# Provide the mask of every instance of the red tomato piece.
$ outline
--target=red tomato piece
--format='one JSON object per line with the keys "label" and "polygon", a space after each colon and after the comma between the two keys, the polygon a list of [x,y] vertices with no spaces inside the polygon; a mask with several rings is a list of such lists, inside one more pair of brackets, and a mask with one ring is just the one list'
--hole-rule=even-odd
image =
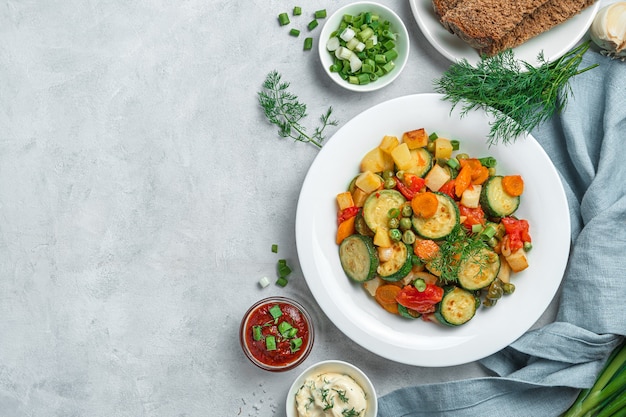
{"label": "red tomato piece", "polygon": [[451,179],[442,186],[438,191],[447,195],[454,199],[457,199],[455,193],[455,180]]}
{"label": "red tomato piece", "polygon": [[397,188],[408,200],[412,200],[414,196],[424,188],[425,184],[425,180],[415,174],[405,173],[402,181],[398,180],[397,183]]}
{"label": "red tomato piece", "polygon": [[405,286],[396,297],[397,302],[407,308],[415,310],[422,314],[431,313],[435,311],[435,305],[442,300],[444,289],[433,284],[427,284],[425,289],[421,292],[412,285]]}
{"label": "red tomato piece", "polygon": [[518,219],[511,217],[505,217],[501,219],[501,221],[505,228],[506,233],[509,237],[509,247],[513,252],[521,248],[525,242],[531,242],[531,238],[529,232],[529,224],[527,220],[522,219]]}
{"label": "red tomato piece", "polygon": [[462,224],[471,229],[472,225],[479,224],[485,225],[485,215],[483,209],[479,206],[476,208],[469,208],[463,205],[459,204],[458,206],[459,210],[461,216],[466,217],[465,221]]}

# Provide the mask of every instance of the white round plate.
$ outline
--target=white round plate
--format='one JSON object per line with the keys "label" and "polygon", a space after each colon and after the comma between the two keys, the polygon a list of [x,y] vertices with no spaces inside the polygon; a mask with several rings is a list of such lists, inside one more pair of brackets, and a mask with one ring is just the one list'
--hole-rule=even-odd
{"label": "white round plate", "polygon": [[[563,23],[529,40],[523,44],[513,49],[517,59],[522,60],[534,65],[539,64],[538,55],[542,50],[546,60],[551,62],[559,58],[574,47],[585,34],[590,26],[600,5],[600,1],[597,1],[577,15]],[[480,59],[478,52],[456,36],[447,31],[440,23],[435,14],[430,0],[409,0],[412,12],[422,32],[430,43],[443,55],[453,62],[465,59],[471,64],[476,64]]]}
{"label": "white round plate", "polygon": [[[478,360],[504,348],[528,330],[540,317],[549,305],[560,285],[568,258],[570,245],[570,224],[567,200],[557,172],[544,150],[532,136],[527,135],[508,145],[488,145],[487,136],[491,119],[484,111],[473,111],[461,117],[458,108],[451,112],[449,102],[443,101],[440,94],[416,94],[393,99],[366,110],[340,128],[324,146],[312,164],[303,184],[297,207],[296,238],[299,260],[307,283],[315,299],[330,320],[345,334],[355,342],[374,353],[400,363],[430,367],[450,366]],[[525,182],[525,192],[516,215],[529,221],[533,247],[529,255],[530,266],[512,279],[517,291],[503,299],[492,309],[481,308],[470,322],[460,327],[446,327],[419,320],[408,320],[384,311],[363,288],[346,277],[340,264],[335,238],[336,230],[336,195],[346,190],[351,179],[358,173],[360,161],[366,152],[378,146],[384,135],[401,136],[403,132],[422,127],[441,136],[461,141],[460,151],[476,157],[492,156],[496,158],[498,172],[502,174],[521,174]]]}

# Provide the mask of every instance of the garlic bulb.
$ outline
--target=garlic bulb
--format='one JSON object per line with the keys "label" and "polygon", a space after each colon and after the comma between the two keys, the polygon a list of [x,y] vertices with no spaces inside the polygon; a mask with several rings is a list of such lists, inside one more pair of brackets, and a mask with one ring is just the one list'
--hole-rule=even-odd
{"label": "garlic bulb", "polygon": [[599,10],[590,28],[590,37],[603,51],[606,55],[618,57],[626,58],[626,1],[620,1],[608,5]]}

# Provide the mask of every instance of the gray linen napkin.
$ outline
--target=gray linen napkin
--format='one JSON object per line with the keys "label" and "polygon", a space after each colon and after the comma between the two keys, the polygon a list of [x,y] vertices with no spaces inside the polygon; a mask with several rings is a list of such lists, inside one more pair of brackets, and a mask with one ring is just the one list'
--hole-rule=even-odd
{"label": "gray linen napkin", "polygon": [[505,349],[480,361],[494,376],[436,384],[402,388],[379,398],[379,417],[457,416],[558,416],[572,404],[580,389],[590,387],[611,351],[619,344],[626,332],[626,62],[611,60],[590,49],[585,55],[580,69],[598,62],[599,67],[571,79],[572,92],[564,112],[531,133],[547,152],[560,174],[567,195],[572,224],[572,250],[562,285],[556,322],[528,332]]}

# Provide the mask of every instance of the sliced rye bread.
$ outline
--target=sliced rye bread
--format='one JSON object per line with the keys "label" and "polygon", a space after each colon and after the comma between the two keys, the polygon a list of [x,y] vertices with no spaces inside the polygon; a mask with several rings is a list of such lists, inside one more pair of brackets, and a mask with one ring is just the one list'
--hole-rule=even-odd
{"label": "sliced rye bread", "polygon": [[449,30],[454,33],[474,48],[481,50],[486,48],[502,39],[529,15],[549,0],[463,0],[452,9],[448,10],[441,20],[442,24]]}
{"label": "sliced rye bread", "polygon": [[446,29],[452,33],[453,33],[442,20],[443,16],[450,10],[454,9],[454,8],[464,0],[432,0],[432,4],[434,12],[437,18]]}
{"label": "sliced rye bread", "polygon": [[492,43],[488,46],[479,49],[479,52],[488,56],[492,56],[506,49],[513,48],[571,18],[586,8],[593,4],[596,0],[551,0],[537,8],[534,12],[527,16],[516,26],[497,41]]}

